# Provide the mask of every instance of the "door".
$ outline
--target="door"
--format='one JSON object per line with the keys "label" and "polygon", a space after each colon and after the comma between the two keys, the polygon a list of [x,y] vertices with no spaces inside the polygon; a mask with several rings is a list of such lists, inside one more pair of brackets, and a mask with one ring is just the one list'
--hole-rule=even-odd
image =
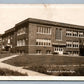
{"label": "door", "polygon": [[61,47],[54,47],[54,53],[61,54],[62,56],[63,52],[63,48]]}

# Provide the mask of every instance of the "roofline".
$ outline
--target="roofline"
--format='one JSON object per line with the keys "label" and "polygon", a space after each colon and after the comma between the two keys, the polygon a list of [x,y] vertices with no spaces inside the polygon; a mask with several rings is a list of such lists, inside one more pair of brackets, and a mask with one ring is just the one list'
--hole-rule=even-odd
{"label": "roofline", "polygon": [[16,27],[21,25],[27,22],[30,23],[34,23],[47,25],[56,26],[70,28],[80,29],[84,30],[84,26],[77,25],[65,23],[58,22],[46,20],[38,19],[32,18],[28,18],[16,24],[15,27],[12,28],[5,31],[5,33],[1,35],[3,36],[11,32],[14,32]]}
{"label": "roofline", "polygon": [[84,29],[84,26],[77,25],[65,23],[58,22],[46,20],[39,19],[33,18],[28,18],[16,24],[15,27],[16,27],[23,24],[27,22],[32,23],[42,24],[55,26],[64,27],[71,28],[75,28]]}
{"label": "roofline", "polygon": [[5,34],[12,32],[14,32],[14,27],[5,31]]}

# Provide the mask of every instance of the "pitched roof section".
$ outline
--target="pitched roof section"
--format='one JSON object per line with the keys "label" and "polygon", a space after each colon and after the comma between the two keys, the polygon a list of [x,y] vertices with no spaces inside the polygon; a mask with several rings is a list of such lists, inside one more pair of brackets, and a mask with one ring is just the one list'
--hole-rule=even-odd
{"label": "pitched roof section", "polygon": [[29,18],[16,24],[15,26],[18,26],[27,22],[37,23],[40,24],[44,24],[49,25],[62,27],[71,28],[75,28],[84,29],[84,26],[77,25],[65,23],[58,22],[46,20],[38,19],[33,18]]}

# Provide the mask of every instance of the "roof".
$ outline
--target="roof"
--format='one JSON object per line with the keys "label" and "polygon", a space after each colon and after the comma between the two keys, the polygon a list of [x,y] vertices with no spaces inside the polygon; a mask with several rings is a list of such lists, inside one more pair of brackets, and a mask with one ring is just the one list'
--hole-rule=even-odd
{"label": "roof", "polygon": [[64,27],[71,28],[75,28],[84,29],[84,26],[77,25],[65,23],[58,22],[46,20],[38,19],[33,18],[29,18],[16,24],[15,26],[18,26],[28,22],[33,23],[42,24],[55,26]]}
{"label": "roof", "polygon": [[9,33],[14,31],[14,28],[10,28],[12,29],[8,29],[6,32],[5,30],[5,34]]}
{"label": "roof", "polygon": [[16,28],[10,28],[12,29],[7,29],[9,30],[5,31],[5,33],[0,36],[2,37],[6,36],[12,32],[14,32],[14,29]]}

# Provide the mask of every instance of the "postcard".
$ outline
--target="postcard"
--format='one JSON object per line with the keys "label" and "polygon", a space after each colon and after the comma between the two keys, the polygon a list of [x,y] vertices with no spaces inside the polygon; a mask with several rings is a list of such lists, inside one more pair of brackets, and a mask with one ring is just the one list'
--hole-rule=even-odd
{"label": "postcard", "polygon": [[0,80],[84,80],[84,5],[82,4],[0,4]]}

